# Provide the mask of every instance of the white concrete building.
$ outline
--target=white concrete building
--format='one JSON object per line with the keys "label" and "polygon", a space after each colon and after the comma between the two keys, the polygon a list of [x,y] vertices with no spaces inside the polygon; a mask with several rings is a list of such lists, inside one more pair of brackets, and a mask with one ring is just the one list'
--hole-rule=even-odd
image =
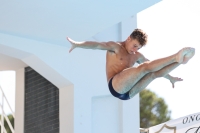
{"label": "white concrete building", "polygon": [[[34,113],[38,115],[43,108],[35,100],[39,97],[35,97],[34,92],[28,96],[28,89],[32,91],[37,88],[37,84],[35,80],[32,89],[29,85],[34,81],[30,82],[25,72],[34,71],[54,85],[59,91],[59,105],[55,107],[59,108],[58,125],[53,127],[54,124],[45,125],[49,133],[53,132],[54,129],[60,133],[139,133],[139,95],[128,101],[122,101],[115,98],[110,94],[107,85],[105,71],[105,51],[76,49],[69,54],[70,45],[66,40],[66,35],[78,41],[88,40],[105,41],[111,40],[118,41],[126,39],[137,26],[137,13],[159,2],[161,0],[141,1],[136,0],[130,1],[72,1],[68,0],[64,1],[53,1],[41,0],[29,1],[22,0],[18,1],[0,1],[0,71],[12,70],[16,71],[16,90],[15,125],[15,133],[40,133],[44,127],[40,127],[36,124],[41,122],[47,117],[52,117],[44,112],[44,119],[42,116],[38,117],[38,121],[34,119]],[[43,103],[47,112],[51,108],[48,103]],[[27,119],[31,119],[32,123],[27,124]],[[39,94],[42,98],[42,92]],[[29,104],[32,109],[29,110]],[[38,109],[33,111],[34,107]]]}

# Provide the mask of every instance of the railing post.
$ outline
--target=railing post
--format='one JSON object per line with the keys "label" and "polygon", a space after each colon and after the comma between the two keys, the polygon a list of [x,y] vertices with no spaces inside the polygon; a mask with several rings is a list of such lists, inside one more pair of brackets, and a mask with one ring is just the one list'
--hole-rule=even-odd
{"label": "railing post", "polygon": [[[14,133],[14,129],[12,125],[5,112],[4,111],[4,100],[5,98],[5,102],[8,104],[8,108],[9,107],[12,114],[10,114],[14,117],[12,118],[15,118],[14,113],[5,95],[1,87],[0,85],[0,89],[2,94],[1,93],[2,98],[2,102],[0,106],[1,108],[2,113],[1,118],[1,125],[0,123],[1,129],[1,133],[7,133],[7,132],[4,126],[5,125],[4,122],[4,117],[6,121],[7,122],[10,129],[12,133]],[[4,116],[5,114],[5,118]]]}
{"label": "railing post", "polygon": [[1,112],[2,110],[1,119],[2,126],[1,129],[1,133],[4,133],[4,127],[3,129],[4,125],[4,115],[3,111],[4,113],[3,109],[4,105],[3,104],[3,92],[2,95],[2,108]]}

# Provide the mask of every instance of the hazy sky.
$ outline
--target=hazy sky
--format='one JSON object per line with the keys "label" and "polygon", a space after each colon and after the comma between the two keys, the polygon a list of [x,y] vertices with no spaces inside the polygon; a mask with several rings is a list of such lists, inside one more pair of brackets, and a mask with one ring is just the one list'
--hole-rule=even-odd
{"label": "hazy sky", "polygon": [[[186,65],[182,65],[174,70],[170,75],[180,77],[184,79],[184,81],[176,83],[174,90],[171,86],[171,83],[167,80],[163,78],[158,79],[150,84],[147,88],[153,91],[161,97],[164,98],[169,107],[172,112],[172,118],[175,119],[187,115],[194,113],[200,112],[200,105],[199,107],[200,95],[199,79],[200,73],[200,66],[198,62],[200,57],[199,53],[200,45],[199,35],[200,27],[200,18],[199,20],[200,12],[200,0],[163,0],[163,1],[143,11],[138,14],[138,28],[142,28],[148,35],[149,39],[148,45],[140,50],[147,58],[151,60],[167,56],[173,54],[177,52],[182,48],[187,46],[196,48],[196,53],[194,57]],[[4,89],[5,93],[8,97],[11,104],[14,110],[15,84],[15,78],[10,78],[15,76],[15,72],[4,73],[6,72],[0,72],[0,84]]]}
{"label": "hazy sky", "polygon": [[[4,72],[0,72],[0,84],[1,88],[3,88],[4,93],[6,96],[13,111],[14,111],[15,103],[15,72],[13,71],[2,71]],[[5,102],[5,98],[4,101],[4,107],[5,111],[7,114],[11,112],[9,108],[7,103]],[[2,93],[0,90],[0,103],[2,103]],[[1,109],[0,111],[1,113]]]}
{"label": "hazy sky", "polygon": [[200,108],[199,104],[200,98],[200,89],[199,85],[200,67],[199,61],[200,37],[199,30],[200,32],[200,0],[165,0],[143,11],[138,14],[138,27],[144,30],[148,34],[149,38],[149,42],[147,46],[140,50],[147,58],[151,60],[170,55],[178,52],[181,48],[186,47],[193,47],[196,49],[196,53],[194,57],[186,64],[180,66],[170,73],[170,75],[183,78],[183,82],[176,82],[174,90],[171,86],[171,83],[167,80],[163,78],[158,79],[151,83],[147,88],[153,91],[160,96],[164,98],[169,107],[172,112],[171,116],[174,119],[187,115],[194,113],[200,112]]}

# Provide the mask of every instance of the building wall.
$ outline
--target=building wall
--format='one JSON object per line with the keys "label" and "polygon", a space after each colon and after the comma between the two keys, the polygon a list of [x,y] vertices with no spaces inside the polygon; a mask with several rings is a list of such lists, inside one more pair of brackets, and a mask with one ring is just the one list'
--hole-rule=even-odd
{"label": "building wall", "polygon": [[[125,133],[129,133],[130,131],[135,133],[139,132],[139,96],[137,95],[132,99],[128,101],[122,101],[118,99],[113,97],[110,93],[108,89],[105,70],[106,60],[106,51],[96,50],[79,49],[75,49],[69,54],[68,52],[69,48],[39,42],[31,40],[26,40],[18,38],[14,38],[20,44],[16,48],[27,52],[32,53],[30,57],[22,58],[22,61],[31,66],[35,70],[48,80],[53,83],[57,84],[64,79],[67,79],[66,82],[70,81],[73,85],[73,87],[61,86],[57,86],[58,88],[63,90],[62,97],[63,100],[61,109],[63,109],[62,114],[67,113],[62,116],[70,116],[69,119],[62,118],[63,123],[62,124],[62,132],[67,132],[82,133],[80,132],[95,133],[102,132],[107,133],[107,132],[111,133],[116,131]],[[115,41],[125,40],[132,31],[133,29],[137,27],[137,21],[135,16],[126,20],[111,27],[103,32],[96,35],[92,37],[87,39],[88,40],[106,41],[110,40]],[[106,130],[99,127],[101,125],[106,127],[106,123],[111,123],[110,127]],[[103,109],[107,109],[108,105],[110,107],[105,114]],[[55,75],[60,73],[61,77]],[[51,75],[55,70],[56,74]],[[107,115],[108,119],[104,116]],[[70,111],[66,110],[70,108]],[[95,125],[96,122],[99,125]],[[65,122],[69,124],[65,124]]]}
{"label": "building wall", "polygon": [[[130,133],[130,131],[135,133],[139,132],[139,95],[137,95],[133,98],[131,100],[125,101],[124,101],[117,99],[111,95],[110,94],[107,87],[107,83],[103,89],[97,89],[100,91],[95,93],[92,96],[92,108],[91,112],[92,120],[92,133],[97,133],[101,132],[110,133],[120,132],[126,133]],[[137,29],[137,20],[136,15],[135,15],[111,27],[103,32],[96,35],[92,38],[98,41],[124,41],[131,33],[136,27]],[[99,66],[94,67],[99,69],[100,64],[96,64]],[[105,84],[103,83],[97,83],[96,81],[96,84]],[[104,59],[104,63],[103,63],[105,66],[105,56]],[[102,92],[105,91],[104,93]]]}
{"label": "building wall", "polygon": [[[70,44],[64,37],[68,36],[78,41],[90,40],[99,41],[120,41],[125,39],[131,33],[133,29],[137,27],[136,22],[136,13],[160,1],[156,0],[146,2],[134,1],[125,2],[107,1],[90,1],[86,2],[66,1],[65,2],[41,1],[38,0],[33,2],[3,2],[5,6],[2,6],[0,15],[2,18],[0,30],[0,53],[14,58],[18,59],[35,70],[38,73],[48,80],[61,90],[59,93],[61,101],[59,101],[60,105],[59,109],[60,125],[61,133],[93,133],[102,132],[106,133],[119,132],[128,133],[132,132],[136,133],[139,132],[139,96],[137,95],[132,99],[128,101],[122,101],[113,97],[110,93],[108,89],[105,71],[105,59],[106,51],[76,49],[69,54]],[[16,102],[16,110],[18,126],[15,133],[22,133],[24,128],[23,126],[24,110],[22,110],[24,101],[24,91],[22,69],[17,70],[17,78]],[[111,124],[109,128],[105,131],[106,125]],[[119,9],[122,7],[127,7],[122,10]],[[105,128],[100,128],[100,125],[104,126]],[[105,115],[110,118],[106,119]],[[103,109],[106,109],[106,114]]]}

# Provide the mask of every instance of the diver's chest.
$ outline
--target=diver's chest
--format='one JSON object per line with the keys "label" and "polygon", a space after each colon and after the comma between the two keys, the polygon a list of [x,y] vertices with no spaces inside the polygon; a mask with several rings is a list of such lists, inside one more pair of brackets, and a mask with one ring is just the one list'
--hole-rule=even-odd
{"label": "diver's chest", "polygon": [[132,55],[118,55],[118,57],[117,57],[119,62],[125,65],[130,66],[134,65],[137,60],[137,57]]}

